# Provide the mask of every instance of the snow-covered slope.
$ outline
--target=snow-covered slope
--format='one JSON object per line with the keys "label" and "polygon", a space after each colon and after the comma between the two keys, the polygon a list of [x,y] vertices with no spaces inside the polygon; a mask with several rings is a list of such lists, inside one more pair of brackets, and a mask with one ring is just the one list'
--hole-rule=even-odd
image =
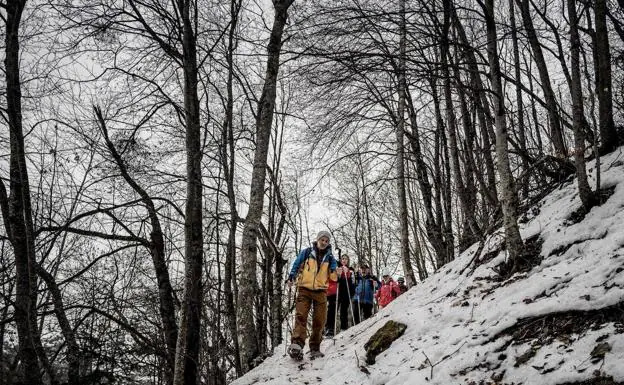
{"label": "snow-covered slope", "polygon": [[[580,223],[575,224],[567,218],[580,206],[575,181],[564,184],[538,204],[520,227],[524,240],[538,235],[542,242],[540,263],[527,272],[517,274],[504,281],[497,280],[496,267],[507,258],[505,251],[501,251],[502,233],[493,234],[482,245],[476,244],[440,271],[399,298],[372,318],[338,335],[335,341],[325,340],[321,348],[326,357],[312,361],[306,357],[301,364],[284,355],[284,346],[278,347],[272,357],[233,384],[515,384],[624,383],[624,226],[624,155],[620,149],[602,159],[602,188],[614,187],[613,195],[603,205],[593,208]],[[378,357],[376,363],[361,371],[365,358],[364,344],[388,319],[408,324],[406,332]]]}

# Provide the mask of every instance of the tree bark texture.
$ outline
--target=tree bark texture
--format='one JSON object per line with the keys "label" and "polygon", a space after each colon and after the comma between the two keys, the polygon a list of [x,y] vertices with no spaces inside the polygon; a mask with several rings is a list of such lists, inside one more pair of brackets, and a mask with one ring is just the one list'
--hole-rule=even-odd
{"label": "tree bark texture", "polygon": [[158,288],[159,309],[162,325],[163,338],[166,346],[165,355],[167,363],[165,370],[165,379],[167,384],[171,384],[173,380],[173,374],[175,366],[175,353],[178,334],[176,319],[175,298],[166,260],[164,236],[161,225],[153,199],[149,195],[134,179],[129,173],[126,164],[110,139],[107,126],[102,111],[97,107],[93,107],[100,125],[106,145],[123,177],[128,184],[140,197],[147,211],[151,227],[150,238],[149,242],[144,242],[144,245],[149,251],[155,271]]}
{"label": "tree bark texture", "polygon": [[444,0],[443,5],[444,9],[442,34],[441,35],[441,54],[442,74],[444,81],[444,92],[446,119],[446,123],[448,131],[450,158],[455,183],[463,217],[468,224],[467,228],[463,228],[460,238],[468,238],[461,243],[470,244],[478,238],[480,231],[475,216],[471,213],[470,199],[463,179],[459,156],[459,151],[457,137],[457,125],[452,96],[450,65],[450,49],[449,40],[451,9],[452,7],[451,0]]}
{"label": "tree bark texture", "polygon": [[512,173],[509,164],[507,131],[504,101],[499,60],[497,49],[497,35],[494,14],[494,0],[486,0],[484,9],[487,28],[487,53],[490,67],[496,130],[496,146],[498,162],[497,167],[501,185],[500,190],[507,249],[511,260],[516,261],[523,251],[523,243],[517,222],[518,208],[518,200]]}
{"label": "tree bark texture", "polygon": [[26,4],[26,0],[8,0],[6,4],[5,47],[5,60],[7,115],[10,134],[10,191],[8,198],[4,184],[0,186],[4,220],[9,239],[14,249],[16,278],[15,321],[17,326],[20,361],[20,374],[25,384],[41,384],[41,376],[36,347],[37,334],[36,325],[33,321],[37,298],[36,293],[36,281],[34,235],[29,181],[25,155],[25,148],[22,121],[21,88],[19,58],[20,53],[19,32],[22,15]]}
{"label": "tree bark texture", "polygon": [[[514,0],[509,0],[509,6],[511,30],[512,45],[514,60],[514,74],[516,81],[516,86],[517,120],[517,130],[520,149],[523,153],[527,153],[525,128],[524,115],[524,106],[521,85],[521,70],[517,31],[514,4]],[[523,198],[528,198],[529,192],[529,178],[527,178],[522,185],[522,194]],[[527,172],[529,167],[526,157],[522,157],[522,172]]]}
{"label": "tree bark texture", "polygon": [[406,280],[408,287],[414,286],[416,282],[410,257],[408,213],[405,179],[405,174],[404,139],[406,92],[406,65],[405,61],[406,47],[406,31],[405,0],[399,0],[400,26],[400,51],[398,75],[398,115],[396,132],[397,148],[397,158],[396,163],[400,226],[401,238],[401,259]]}
{"label": "tree bark texture", "polygon": [[[256,120],[256,148],[254,156],[248,214],[246,218],[242,236],[241,253],[241,270],[239,292],[239,304],[246,303],[257,296],[258,286],[256,273],[257,257],[257,244],[264,204],[264,193],[269,142],[276,96],[276,85],[278,74],[283,31],[287,20],[287,12],[293,0],[274,1],[275,12],[273,25],[267,49],[267,66],[264,85],[258,105]],[[258,337],[255,325],[253,306],[239,306],[237,315],[242,368],[244,373],[253,368],[255,359],[259,356]]]}
{"label": "tree bark texture", "polygon": [[533,24],[529,6],[529,0],[516,0],[519,5],[524,26],[534,57],[540,78],[542,88],[547,107],[549,119],[550,134],[554,149],[555,156],[566,158],[568,154],[563,135],[560,118],[557,108],[557,104],[554,92],[551,83],[546,61]]}
{"label": "tree bark texture", "polygon": [[228,37],[228,50],[226,56],[228,67],[226,113],[222,134],[221,153],[221,159],[227,186],[227,194],[230,211],[230,218],[228,232],[224,279],[225,304],[228,326],[232,338],[234,367],[237,377],[242,375],[239,344],[237,336],[237,325],[236,302],[233,288],[236,260],[236,235],[238,224],[238,217],[234,181],[235,155],[233,103],[234,99],[233,90],[234,62],[234,53],[236,49],[236,29],[240,7],[240,2],[232,1],[230,5],[231,22]]}
{"label": "tree bark texture", "polygon": [[68,385],[80,385],[80,353],[79,346],[76,339],[74,329],[68,320],[63,301],[61,292],[53,276],[38,264],[36,267],[38,274],[46,284],[51,295],[54,306],[54,312],[65,341],[67,350],[66,357],[68,368]]}
{"label": "tree bark texture", "polygon": [[596,61],[597,73],[596,72],[598,103],[600,133],[601,137],[599,150],[601,154],[605,154],[614,150],[618,144],[618,139],[613,119],[612,94],[612,84],[610,50],[606,17],[607,11],[607,0],[595,0],[595,5],[596,51],[594,56]]}
{"label": "tree bark texture", "polygon": [[567,0],[568,14],[570,29],[570,34],[571,86],[570,92],[572,101],[573,127],[575,143],[574,154],[573,153],[576,170],[577,181],[581,202],[587,211],[593,206],[593,194],[587,178],[585,159],[585,139],[583,123],[584,121],[584,114],[580,67],[580,40],[578,30],[578,18],[575,0]]}
{"label": "tree bark texture", "polygon": [[198,92],[198,74],[196,44],[196,36],[193,29],[194,21],[191,16],[191,6],[195,3],[189,0],[178,0],[177,5],[182,21],[183,33],[182,37],[183,57],[185,122],[186,126],[186,161],[187,187],[184,228],[185,232],[185,261],[184,294],[181,310],[176,348],[174,380],[174,385],[193,385],[197,383],[198,377],[199,352],[201,344],[202,271],[203,263],[202,179],[201,168],[201,137],[200,114]]}
{"label": "tree bark texture", "polygon": [[476,56],[471,46],[462,23],[454,7],[452,7],[453,19],[457,34],[464,48],[463,53],[466,58],[470,75],[473,98],[476,106],[479,123],[481,138],[483,145],[483,158],[485,165],[487,177],[487,188],[485,191],[485,197],[489,203],[494,209],[490,211],[494,212],[499,205],[496,183],[496,175],[492,153],[492,143],[495,139],[495,134],[490,135],[491,127],[491,115],[488,102],[484,92],[481,91],[485,89],[479,73]]}
{"label": "tree bark texture", "polygon": [[425,212],[425,227],[428,239],[435,251],[437,260],[445,259],[446,248],[440,222],[436,218],[433,209],[434,200],[432,187],[427,170],[427,166],[425,162],[420,143],[420,136],[416,112],[410,97],[408,97],[408,105],[410,121],[412,130],[409,136],[412,153],[415,159],[415,166],[418,183],[423,201],[423,205]]}

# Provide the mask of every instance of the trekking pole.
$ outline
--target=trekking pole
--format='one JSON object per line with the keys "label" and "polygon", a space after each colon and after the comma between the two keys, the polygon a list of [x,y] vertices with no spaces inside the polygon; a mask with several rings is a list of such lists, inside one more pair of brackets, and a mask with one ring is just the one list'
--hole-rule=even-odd
{"label": "trekking pole", "polygon": [[[336,301],[335,306],[334,321],[333,319],[334,325],[334,335],[332,338],[335,345],[335,339],[337,332],[337,324],[336,319],[338,316],[338,308],[339,302],[340,296],[339,298],[340,279],[340,275],[337,276],[336,285]],[[341,249],[337,247],[338,254],[339,264],[341,264],[340,259],[341,261]],[[341,268],[342,270],[342,266],[340,266]]]}
{"label": "trekking pole", "polygon": [[362,320],[363,312],[362,314],[361,298],[359,298],[358,301],[358,308],[359,318],[359,322],[362,322],[363,318]]}
{"label": "trekking pole", "polygon": [[[287,317],[287,328],[290,333],[291,340],[296,324],[296,302],[298,291],[298,283],[293,283],[296,285],[294,293],[294,297],[291,296],[292,290],[292,286],[289,286],[289,313]],[[285,356],[287,353],[288,339],[284,340],[285,350]],[[290,318],[293,308],[295,309],[293,316],[292,326],[290,322]],[[294,302],[295,306],[291,303]]]}
{"label": "trekking pole", "polygon": [[[287,355],[288,337],[289,332],[292,338],[292,328],[290,324],[290,314],[291,310],[292,290],[292,286],[289,286],[288,293],[288,311],[289,313],[286,318],[287,330],[286,337],[284,341],[284,356],[286,356]],[[288,281],[289,280],[285,281],[285,285],[286,285]]]}
{"label": "trekking pole", "polygon": [[333,322],[334,324],[334,333],[332,337],[332,339],[334,342],[335,344],[335,337],[337,333],[337,324],[336,319],[338,307],[339,297],[339,288],[340,286],[338,281],[337,280],[336,286],[336,290],[335,309]]}
{"label": "trekking pole", "polygon": [[355,323],[354,313],[353,310],[352,301],[350,293],[349,283],[351,283],[347,280],[350,278],[345,277],[347,282],[346,283],[349,300],[349,307],[351,311],[351,315],[354,322]]}

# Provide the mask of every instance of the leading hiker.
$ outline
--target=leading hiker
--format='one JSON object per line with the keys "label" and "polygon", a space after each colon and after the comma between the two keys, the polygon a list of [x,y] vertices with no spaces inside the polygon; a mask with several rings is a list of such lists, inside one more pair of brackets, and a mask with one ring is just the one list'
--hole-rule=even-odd
{"label": "leading hiker", "polygon": [[327,298],[326,293],[330,276],[332,280],[336,280],[336,271],[337,263],[332,253],[330,242],[331,237],[329,232],[320,230],[313,245],[301,251],[294,263],[290,272],[288,282],[291,287],[297,277],[296,314],[296,319],[294,329],[292,333],[291,342],[288,352],[291,357],[298,360],[303,359],[303,349],[307,335],[307,320],[311,307],[313,312],[312,332],[309,340],[310,354],[311,358],[322,357],[320,350],[323,329],[326,321],[327,311]]}

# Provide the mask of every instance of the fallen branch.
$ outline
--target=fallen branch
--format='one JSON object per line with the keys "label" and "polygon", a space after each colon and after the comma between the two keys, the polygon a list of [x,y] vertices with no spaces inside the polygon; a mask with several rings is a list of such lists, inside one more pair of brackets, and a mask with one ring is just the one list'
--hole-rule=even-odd
{"label": "fallen branch", "polygon": [[424,351],[422,352],[430,366],[430,379],[433,379],[433,368],[442,362],[456,354],[466,343],[466,341],[464,341],[456,350],[449,354],[444,356],[440,360],[435,363],[432,363],[431,361]]}

